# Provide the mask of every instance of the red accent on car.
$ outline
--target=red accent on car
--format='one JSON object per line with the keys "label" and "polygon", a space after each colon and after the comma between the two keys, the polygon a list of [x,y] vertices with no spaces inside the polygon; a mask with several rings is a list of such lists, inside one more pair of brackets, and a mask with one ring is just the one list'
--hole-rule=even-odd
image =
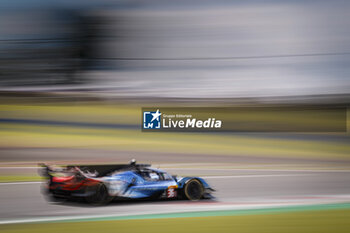
{"label": "red accent on car", "polygon": [[67,177],[52,177],[52,181],[55,182],[66,182],[72,180],[74,176],[69,176]]}

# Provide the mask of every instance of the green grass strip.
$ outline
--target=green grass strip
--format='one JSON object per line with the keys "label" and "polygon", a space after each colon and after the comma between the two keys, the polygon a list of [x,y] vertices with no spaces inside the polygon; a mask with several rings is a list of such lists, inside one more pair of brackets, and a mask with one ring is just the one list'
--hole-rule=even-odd
{"label": "green grass strip", "polygon": [[159,232],[176,233],[180,232],[183,233],[211,233],[216,232],[255,233],[328,233],[332,232],[343,233],[350,232],[350,209],[343,209],[337,210],[330,209],[326,210],[289,212],[283,213],[250,215],[232,216],[221,216],[178,218],[146,219],[114,221],[73,222],[30,224],[20,224],[4,225],[0,226],[1,233],[51,233],[74,232],[94,233],[98,232],[109,233],[114,233],[118,232],[125,233],[155,233]]}
{"label": "green grass strip", "polygon": [[88,221],[100,221],[123,220],[157,219],[172,218],[177,218],[200,217],[227,216],[255,215],[266,214],[280,213],[302,211],[310,211],[342,209],[350,209],[350,203],[337,203],[335,204],[329,204],[307,205],[293,206],[281,207],[269,208],[237,210],[225,210],[205,211],[185,212],[173,213],[151,214],[136,215],[122,216],[100,217],[88,218],[84,218],[76,220],[66,220],[62,222]]}
{"label": "green grass strip", "polygon": [[18,182],[24,182],[39,181],[43,181],[43,178],[39,176],[35,176],[17,175],[6,175],[4,176],[0,175],[0,183]]}

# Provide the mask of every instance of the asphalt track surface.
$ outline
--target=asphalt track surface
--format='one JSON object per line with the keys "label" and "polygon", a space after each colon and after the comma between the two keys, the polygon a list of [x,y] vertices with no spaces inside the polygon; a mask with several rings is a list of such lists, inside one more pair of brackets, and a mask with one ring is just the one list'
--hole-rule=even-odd
{"label": "asphalt track surface", "polygon": [[198,168],[167,168],[169,172],[175,174],[197,174],[205,178],[217,190],[214,194],[215,199],[192,202],[188,201],[147,201],[125,202],[113,202],[106,206],[95,207],[84,203],[67,202],[59,204],[53,204],[48,202],[41,193],[41,182],[4,183],[0,184],[0,223],[13,223],[41,221],[49,218],[54,220],[79,218],[84,217],[119,216],[197,211],[218,210],[250,209],[268,207],[333,203],[341,203],[350,202],[350,170],[327,170],[263,169],[229,169],[196,167]]}

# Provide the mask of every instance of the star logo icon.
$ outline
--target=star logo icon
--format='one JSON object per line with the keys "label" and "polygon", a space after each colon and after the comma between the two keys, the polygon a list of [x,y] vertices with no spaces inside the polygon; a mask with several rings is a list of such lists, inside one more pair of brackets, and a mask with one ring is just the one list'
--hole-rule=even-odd
{"label": "star logo icon", "polygon": [[162,114],[158,108],[157,111],[143,111],[143,129],[160,129],[161,127],[161,116]]}
{"label": "star logo icon", "polygon": [[151,114],[153,117],[151,121],[152,122],[155,120],[159,121],[159,117],[161,116],[161,112],[160,114],[159,110],[158,108],[156,112]]}

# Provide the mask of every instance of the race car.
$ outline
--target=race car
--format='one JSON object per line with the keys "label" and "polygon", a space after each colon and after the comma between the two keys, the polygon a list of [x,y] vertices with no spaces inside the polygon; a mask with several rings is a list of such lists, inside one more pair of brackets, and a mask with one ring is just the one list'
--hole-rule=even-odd
{"label": "race car", "polygon": [[51,201],[58,201],[70,199],[82,199],[93,204],[106,204],[113,200],[117,199],[185,199],[193,201],[206,198],[212,198],[211,192],[214,191],[205,180],[199,177],[181,177],[173,176],[163,170],[152,168],[150,164],[137,164],[133,159],[129,164],[95,165],[69,165],[62,167],[55,167],[44,164],[40,164],[40,175],[47,178],[47,182],[44,187],[44,193]]}

